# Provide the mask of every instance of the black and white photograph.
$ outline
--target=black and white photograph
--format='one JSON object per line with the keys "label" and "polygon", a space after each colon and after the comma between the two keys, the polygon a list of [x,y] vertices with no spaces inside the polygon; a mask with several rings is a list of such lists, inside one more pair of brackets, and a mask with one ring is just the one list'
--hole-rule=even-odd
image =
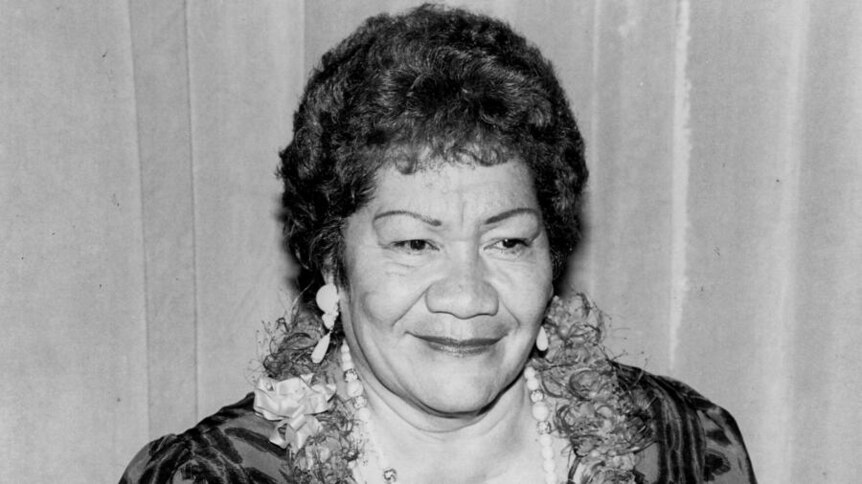
{"label": "black and white photograph", "polygon": [[851,0],[443,0],[132,0],[120,1],[0,0],[0,360],[0,482],[278,484],[653,484],[853,483],[862,472],[862,209],[862,3]]}

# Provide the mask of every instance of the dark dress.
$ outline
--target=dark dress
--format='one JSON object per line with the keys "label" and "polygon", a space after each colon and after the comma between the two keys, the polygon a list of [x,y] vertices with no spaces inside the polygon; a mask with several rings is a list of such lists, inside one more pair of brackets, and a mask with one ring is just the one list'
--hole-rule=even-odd
{"label": "dark dress", "polygon": [[[731,415],[687,386],[670,378],[654,376],[636,369],[619,365],[620,378],[645,390],[653,402],[650,409],[656,441],[644,450],[637,468],[644,483],[752,483],[756,482],[740,431]],[[242,400],[221,410],[180,435],[169,435],[153,441],[138,453],[126,469],[120,483],[269,483],[293,483],[285,462],[285,450],[269,442],[274,423],[256,415],[253,409],[254,394],[250,394]]]}

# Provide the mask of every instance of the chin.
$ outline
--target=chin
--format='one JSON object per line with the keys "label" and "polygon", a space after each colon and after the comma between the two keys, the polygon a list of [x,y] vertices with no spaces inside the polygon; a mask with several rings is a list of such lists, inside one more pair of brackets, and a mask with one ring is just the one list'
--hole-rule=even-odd
{"label": "chin", "polygon": [[436,382],[430,378],[415,392],[421,405],[434,413],[442,415],[476,414],[482,412],[502,395],[510,385],[506,382],[499,381],[499,373],[489,371],[489,375],[473,377],[466,376],[454,377],[450,374],[442,376],[440,381]]}

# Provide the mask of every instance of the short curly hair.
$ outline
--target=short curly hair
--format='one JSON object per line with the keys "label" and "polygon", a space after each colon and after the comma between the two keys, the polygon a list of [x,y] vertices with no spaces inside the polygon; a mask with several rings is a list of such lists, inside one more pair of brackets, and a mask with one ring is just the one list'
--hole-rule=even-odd
{"label": "short curly hair", "polygon": [[465,161],[488,166],[514,159],[522,160],[531,172],[549,239],[555,280],[559,278],[578,239],[580,199],[587,176],[582,139],[564,93],[550,64],[535,47],[501,21],[460,9],[424,5],[400,15],[380,15],[367,19],[356,31],[323,56],[321,64],[313,71],[295,116],[293,141],[281,152],[279,174],[284,184],[282,217],[287,248],[301,266],[298,281],[302,301],[309,301],[322,283],[322,271],[330,271],[344,285],[342,228],[346,218],[367,203],[374,194],[376,172],[386,164],[408,174],[430,163]]}

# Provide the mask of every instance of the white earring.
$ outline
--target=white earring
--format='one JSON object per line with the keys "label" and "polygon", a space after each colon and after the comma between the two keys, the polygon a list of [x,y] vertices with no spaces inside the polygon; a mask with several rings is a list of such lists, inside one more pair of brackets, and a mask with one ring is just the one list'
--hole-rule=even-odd
{"label": "white earring", "polygon": [[549,346],[549,342],[547,333],[543,326],[540,327],[536,340],[536,347],[538,351],[543,352],[547,350]]}
{"label": "white earring", "polygon": [[322,318],[326,331],[325,335],[318,341],[311,355],[312,362],[316,364],[320,363],[323,359],[330,345],[331,333],[339,314],[339,297],[337,287],[333,284],[325,284],[318,289],[315,300],[319,308],[323,311]]}

